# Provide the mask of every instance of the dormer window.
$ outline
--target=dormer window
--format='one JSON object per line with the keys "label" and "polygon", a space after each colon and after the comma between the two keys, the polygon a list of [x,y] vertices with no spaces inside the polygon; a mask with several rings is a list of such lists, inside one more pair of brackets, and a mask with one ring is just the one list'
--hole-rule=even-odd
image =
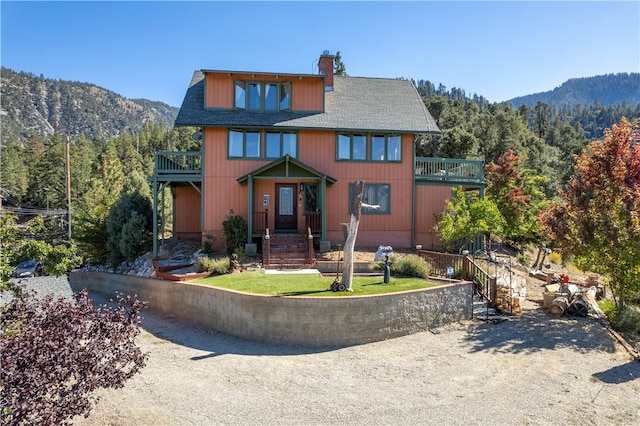
{"label": "dormer window", "polygon": [[235,101],[234,105],[236,109],[244,109],[252,111],[267,111],[269,112],[291,110],[291,83],[285,83],[256,82],[240,81],[236,81],[234,97]]}

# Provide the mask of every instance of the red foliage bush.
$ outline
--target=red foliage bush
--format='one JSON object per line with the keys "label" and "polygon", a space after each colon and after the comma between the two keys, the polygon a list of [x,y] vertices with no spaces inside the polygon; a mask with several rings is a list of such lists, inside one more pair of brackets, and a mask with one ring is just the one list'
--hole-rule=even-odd
{"label": "red foliage bush", "polygon": [[140,311],[144,304],[135,297],[125,297],[119,294],[116,307],[105,305],[95,307],[85,291],[74,294],[74,300],[54,299],[50,296],[40,299],[31,294],[25,294],[12,300],[0,313],[0,358],[2,373],[0,394],[1,420],[2,425],[53,425],[68,424],[74,416],[82,414],[87,417],[97,399],[91,394],[99,388],[120,387],[145,365],[147,357],[135,344],[135,338],[139,335]]}

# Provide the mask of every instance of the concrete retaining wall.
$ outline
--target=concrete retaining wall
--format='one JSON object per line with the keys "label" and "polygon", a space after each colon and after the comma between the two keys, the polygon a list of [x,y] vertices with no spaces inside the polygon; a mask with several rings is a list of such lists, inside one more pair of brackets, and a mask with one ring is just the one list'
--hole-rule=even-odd
{"label": "concrete retaining wall", "polygon": [[70,274],[69,280],[74,292],[86,288],[90,291],[112,296],[118,291],[126,294],[137,294],[140,299],[149,302],[149,309],[208,328],[245,339],[306,346],[337,346],[359,344],[396,337],[434,328],[453,322],[468,319],[472,316],[472,283],[446,284],[433,288],[385,295],[338,297],[295,297],[265,296],[244,293],[197,284],[114,274],[95,272],[78,271]]}

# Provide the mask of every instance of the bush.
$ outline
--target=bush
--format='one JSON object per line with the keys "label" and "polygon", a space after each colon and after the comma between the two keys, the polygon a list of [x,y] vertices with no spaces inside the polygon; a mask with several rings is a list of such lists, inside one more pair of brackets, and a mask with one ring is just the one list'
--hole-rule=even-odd
{"label": "bush", "polygon": [[619,311],[613,299],[603,299],[598,302],[598,304],[603,313],[616,330],[623,332],[631,332],[640,333],[640,313],[637,308],[631,305],[627,305],[623,311]]}
{"label": "bush", "polygon": [[220,275],[229,273],[230,267],[230,261],[228,257],[220,259],[214,259],[207,257],[202,257],[198,259],[198,269],[201,271],[211,272],[209,273]]}
{"label": "bush", "polygon": [[562,254],[556,251],[554,251],[548,255],[547,260],[551,263],[555,264],[556,265],[561,265],[562,263]]}
{"label": "bush", "polygon": [[0,310],[1,341],[0,362],[2,369],[2,385],[0,393],[0,423],[14,425],[69,425],[72,417],[82,414],[87,417],[96,399],[91,394],[99,388],[119,388],[145,365],[147,357],[134,343],[139,333],[139,311],[145,304],[134,298],[118,296],[118,307],[112,308],[106,305],[95,308],[85,291],[74,295],[75,301],[61,299],[55,300],[50,296],[39,300],[28,294],[13,299],[11,303]]}
{"label": "bush", "polygon": [[635,307],[631,305],[627,305],[622,311],[617,312],[615,318],[614,325],[616,329],[622,332],[627,332],[640,333],[640,313]]}
{"label": "bush", "polygon": [[149,199],[138,192],[123,192],[110,211],[107,226],[107,248],[109,252],[109,261],[113,267],[124,260],[133,260],[145,251],[152,236],[153,208]]}
{"label": "bush", "polygon": [[232,254],[239,248],[243,249],[247,241],[247,224],[244,218],[238,215],[235,215],[233,210],[231,209],[225,221],[223,221],[223,236],[226,246],[227,253]]}
{"label": "bush", "polygon": [[423,259],[416,255],[408,255],[399,259],[395,256],[391,256],[390,261],[391,261],[390,270],[392,275],[401,276],[409,276],[421,278],[428,278],[430,273],[429,266]]}

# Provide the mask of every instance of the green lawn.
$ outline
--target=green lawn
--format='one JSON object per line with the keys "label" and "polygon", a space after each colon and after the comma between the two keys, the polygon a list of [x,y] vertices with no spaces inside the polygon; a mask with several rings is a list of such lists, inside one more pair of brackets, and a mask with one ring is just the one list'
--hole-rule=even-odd
{"label": "green lawn", "polygon": [[336,276],[322,276],[314,274],[272,274],[268,275],[263,271],[256,271],[237,274],[230,274],[215,276],[194,280],[191,282],[256,294],[286,296],[312,296],[316,297],[335,296],[372,295],[427,288],[440,285],[436,283],[417,278],[403,278],[391,277],[389,284],[384,284],[382,276],[364,277],[356,276],[353,280],[353,292],[333,292],[329,288]]}

